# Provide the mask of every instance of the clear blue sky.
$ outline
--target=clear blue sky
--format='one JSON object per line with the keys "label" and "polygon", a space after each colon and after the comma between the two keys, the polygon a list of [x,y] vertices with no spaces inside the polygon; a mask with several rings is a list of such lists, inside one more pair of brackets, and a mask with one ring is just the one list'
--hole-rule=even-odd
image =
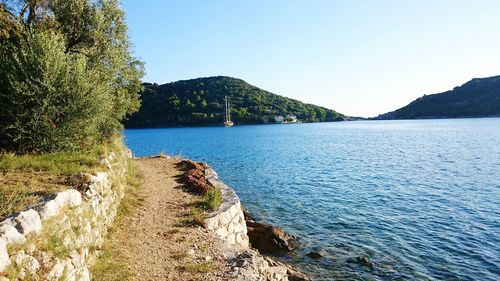
{"label": "clear blue sky", "polygon": [[350,116],[374,116],[403,106],[419,96],[448,90],[473,78],[500,75],[500,1],[496,0],[384,0],[197,0],[123,0],[122,4],[127,14],[129,34],[134,45],[135,54],[146,62],[146,73],[145,81],[163,83],[184,79],[220,75],[224,75],[241,78],[252,84],[275,93],[331,108]]}

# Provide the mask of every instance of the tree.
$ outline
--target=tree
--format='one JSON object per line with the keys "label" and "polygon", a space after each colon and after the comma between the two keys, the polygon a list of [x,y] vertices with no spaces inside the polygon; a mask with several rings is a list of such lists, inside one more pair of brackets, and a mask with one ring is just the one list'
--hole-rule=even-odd
{"label": "tree", "polygon": [[3,0],[0,5],[0,148],[22,152],[37,151],[52,151],[74,149],[86,149],[108,138],[122,128],[120,121],[127,115],[139,109],[139,93],[142,89],[140,79],[143,75],[143,63],[131,56],[124,15],[117,0]]}

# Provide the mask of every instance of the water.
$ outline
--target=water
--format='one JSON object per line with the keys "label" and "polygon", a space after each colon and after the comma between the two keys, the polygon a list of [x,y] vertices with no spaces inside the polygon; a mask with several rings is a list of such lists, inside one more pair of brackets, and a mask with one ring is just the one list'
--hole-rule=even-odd
{"label": "water", "polygon": [[[280,258],[295,264],[317,280],[500,280],[500,118],[475,119],[346,122],[314,124],[190,128],[125,130],[126,142],[137,156],[153,155],[162,152],[207,162],[216,169],[222,179],[236,190],[242,201],[257,218],[282,227],[301,238],[302,248],[291,255]],[[357,264],[356,257],[364,254],[375,264],[373,269]],[[327,255],[324,259],[314,260],[305,256],[307,252],[319,249]]]}

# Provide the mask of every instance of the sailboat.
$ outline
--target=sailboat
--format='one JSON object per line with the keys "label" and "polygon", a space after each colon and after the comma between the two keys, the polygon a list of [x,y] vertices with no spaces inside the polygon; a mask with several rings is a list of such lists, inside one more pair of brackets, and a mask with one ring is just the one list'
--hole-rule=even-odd
{"label": "sailboat", "polygon": [[230,110],[228,98],[229,97],[225,96],[225,117],[224,126],[229,127],[231,127],[235,124],[231,121],[230,116]]}

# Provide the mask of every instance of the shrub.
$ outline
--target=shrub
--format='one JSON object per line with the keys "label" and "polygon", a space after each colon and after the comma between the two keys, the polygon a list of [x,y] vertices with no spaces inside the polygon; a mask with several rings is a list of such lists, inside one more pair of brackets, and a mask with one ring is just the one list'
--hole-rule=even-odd
{"label": "shrub", "polygon": [[3,28],[0,37],[0,149],[21,152],[48,152],[64,150],[86,150],[108,138],[122,128],[120,121],[128,114],[137,110],[139,106],[140,79],[143,74],[142,63],[131,56],[124,18],[124,14],[116,0],[47,0],[33,1],[23,0],[18,7],[15,1],[8,1],[4,4],[0,4],[0,22]]}

